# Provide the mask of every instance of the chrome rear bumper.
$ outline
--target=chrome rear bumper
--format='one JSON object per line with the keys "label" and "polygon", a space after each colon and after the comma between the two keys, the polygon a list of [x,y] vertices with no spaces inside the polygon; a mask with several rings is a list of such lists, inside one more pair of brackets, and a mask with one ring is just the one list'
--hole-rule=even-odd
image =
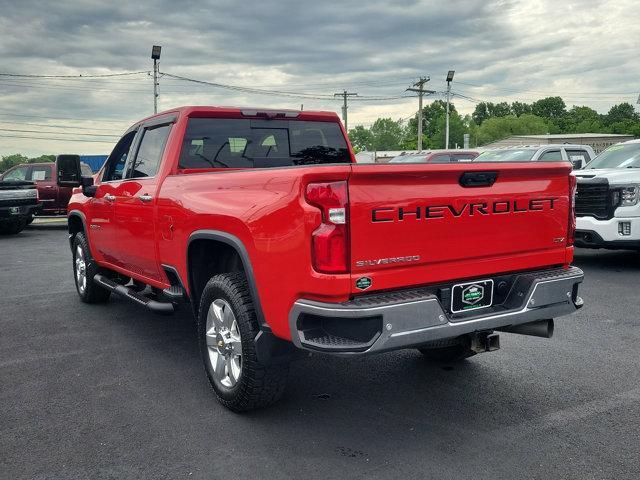
{"label": "chrome rear bumper", "polygon": [[357,354],[381,352],[417,346],[425,343],[480,331],[485,331],[545,319],[551,319],[574,312],[582,306],[582,300],[578,295],[578,286],[585,276],[579,268],[571,267],[567,269],[557,269],[521,274],[516,277],[504,302],[489,309],[453,314],[443,307],[439,297],[427,288],[415,289],[364,296],[344,303],[325,303],[303,299],[296,301],[290,312],[289,323],[294,344],[300,348],[331,353]]}

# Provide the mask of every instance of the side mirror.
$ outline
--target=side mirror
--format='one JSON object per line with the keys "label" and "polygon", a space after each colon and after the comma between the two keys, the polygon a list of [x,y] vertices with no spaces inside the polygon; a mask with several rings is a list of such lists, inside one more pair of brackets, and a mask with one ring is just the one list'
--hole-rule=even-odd
{"label": "side mirror", "polygon": [[77,187],[81,186],[82,177],[80,163],[80,155],[58,155],[56,159],[57,181],[57,185],[63,187]]}
{"label": "side mirror", "polygon": [[97,186],[94,185],[93,177],[81,177],[81,185],[83,194],[88,197],[95,197],[97,189]]}
{"label": "side mirror", "polygon": [[56,159],[57,181],[57,186],[68,187],[82,187],[82,191],[85,196],[91,197],[95,196],[97,187],[93,185],[93,177],[83,177],[81,168],[80,155],[58,155]]}

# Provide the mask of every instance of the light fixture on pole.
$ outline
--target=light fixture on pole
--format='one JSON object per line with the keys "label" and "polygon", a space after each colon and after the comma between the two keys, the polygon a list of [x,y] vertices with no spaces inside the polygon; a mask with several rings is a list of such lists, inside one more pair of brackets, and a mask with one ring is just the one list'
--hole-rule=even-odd
{"label": "light fixture on pole", "polygon": [[158,73],[158,62],[160,58],[161,52],[161,46],[155,45],[152,48],[151,58],[152,58],[154,63],[153,78],[154,87],[153,91],[154,99],[154,114],[158,113],[157,112],[157,103],[158,95],[157,91],[158,83],[157,79]]}
{"label": "light fixture on pole", "polygon": [[447,84],[446,110],[446,123],[445,144],[445,148],[448,149],[449,147],[449,112],[450,98],[451,82],[453,79],[455,71],[450,69],[447,74],[446,80]]}

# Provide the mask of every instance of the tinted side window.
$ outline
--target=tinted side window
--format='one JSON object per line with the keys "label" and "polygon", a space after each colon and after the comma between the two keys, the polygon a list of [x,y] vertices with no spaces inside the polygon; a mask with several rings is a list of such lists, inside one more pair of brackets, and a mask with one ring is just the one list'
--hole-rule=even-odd
{"label": "tinted side window", "polygon": [[591,160],[587,151],[583,150],[566,150],[567,155],[570,161],[576,169],[580,168]]}
{"label": "tinted side window", "polygon": [[26,180],[27,172],[28,168],[25,166],[20,166],[22,167],[18,167],[13,170],[9,172],[4,176],[3,180],[7,181],[12,180],[17,180],[22,181]]}
{"label": "tinted side window", "polygon": [[560,150],[552,150],[546,152],[539,157],[539,161],[550,161],[548,162],[557,161],[563,161],[562,155]]}
{"label": "tinted side window", "polygon": [[163,155],[165,145],[170,131],[171,125],[164,125],[145,130],[136,156],[127,176],[129,178],[137,178],[152,177],[156,174]]}
{"label": "tinted side window", "polygon": [[52,166],[33,166],[31,172],[31,181],[50,181],[52,176]]}
{"label": "tinted side window", "polygon": [[123,136],[121,140],[116,145],[106,162],[106,165],[102,180],[103,181],[121,180],[123,177],[125,164],[129,153],[130,148],[136,134],[136,131],[132,131]]}
{"label": "tinted side window", "polygon": [[185,169],[218,168],[255,168],[336,163],[347,163],[351,161],[346,142],[338,123],[309,121],[191,118],[188,122],[181,153],[179,167]]}
{"label": "tinted side window", "polygon": [[439,155],[435,155],[428,160],[428,163],[450,163],[450,155],[448,154],[441,154]]}

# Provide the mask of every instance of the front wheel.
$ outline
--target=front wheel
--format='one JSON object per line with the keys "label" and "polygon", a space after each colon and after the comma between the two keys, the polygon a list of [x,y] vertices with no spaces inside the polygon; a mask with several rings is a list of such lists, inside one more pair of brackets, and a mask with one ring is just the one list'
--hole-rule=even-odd
{"label": "front wheel", "polygon": [[80,232],[75,237],[73,243],[73,263],[74,277],[76,288],[81,300],[86,303],[102,303],[108,300],[111,292],[97,285],[93,280],[94,276],[101,270],[93,259],[84,233]]}
{"label": "front wheel", "polygon": [[0,223],[0,234],[14,235],[19,233],[25,228],[27,224],[25,218],[16,220]]}
{"label": "front wheel", "polygon": [[235,272],[213,276],[206,285],[201,298],[198,316],[198,338],[206,372],[209,380],[218,400],[226,407],[237,412],[246,411],[267,406],[277,401],[284,392],[289,370],[289,363],[266,365],[258,361],[254,341],[259,329],[252,300],[244,274],[240,272]]}

